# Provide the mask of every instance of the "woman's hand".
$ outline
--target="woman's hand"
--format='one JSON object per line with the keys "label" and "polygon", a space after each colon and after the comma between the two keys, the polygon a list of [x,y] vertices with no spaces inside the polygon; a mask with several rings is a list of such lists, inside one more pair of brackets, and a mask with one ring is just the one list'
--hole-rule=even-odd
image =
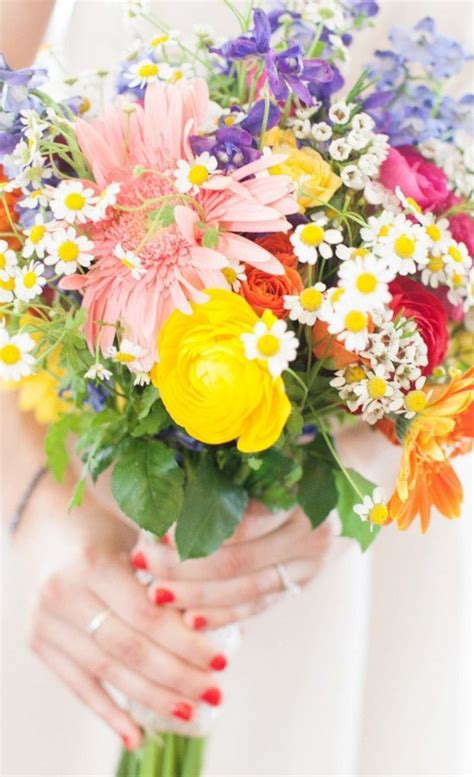
{"label": "woman's hand", "polygon": [[[55,555],[64,553],[61,564],[53,571],[45,572],[37,589],[33,610],[30,641],[33,649],[75,694],[109,724],[130,748],[136,748],[141,742],[141,731],[128,714],[117,705],[103,687],[105,682],[164,717],[191,720],[199,701],[218,705],[221,695],[212,673],[216,668],[223,668],[221,655],[216,662],[216,650],[205,636],[188,629],[177,610],[166,608],[158,608],[148,600],[144,588],[137,580],[127,557],[137,533],[115,517],[101,512],[90,498],[85,506],[69,516],[63,511],[61,532],[69,525],[74,527],[74,541],[62,544],[58,542],[58,532],[54,532]],[[30,524],[41,524],[41,516],[32,514],[36,510],[57,510],[58,490],[50,485],[28,509],[31,515],[27,517]],[[88,633],[88,626],[97,614],[108,613],[95,634]]]}
{"label": "woman's hand", "polygon": [[180,563],[177,551],[168,544],[149,542],[142,536],[132,554],[132,563],[139,568],[148,569],[155,579],[148,589],[149,599],[156,604],[185,611],[183,617],[185,623],[194,629],[214,628],[249,617],[264,609],[277,600],[284,587],[277,565],[284,565],[287,577],[295,585],[305,585],[314,577],[336,548],[341,551],[345,546],[344,540],[335,538],[335,522],[329,518],[317,529],[313,531],[309,521],[300,508],[271,515],[264,506],[252,501],[246,516],[231,540],[210,557]]}

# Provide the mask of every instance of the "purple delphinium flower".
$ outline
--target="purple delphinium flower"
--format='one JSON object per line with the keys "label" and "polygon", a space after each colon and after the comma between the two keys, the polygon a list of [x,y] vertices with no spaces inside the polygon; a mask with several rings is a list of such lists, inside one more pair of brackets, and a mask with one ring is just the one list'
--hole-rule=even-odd
{"label": "purple delphinium flower", "polygon": [[[265,108],[265,100],[259,100],[247,115],[237,106],[233,106],[228,114],[219,119],[219,126],[215,133],[203,136],[191,136],[190,143],[194,154],[198,155],[206,151],[216,158],[220,169],[229,172],[253,161],[261,156],[257,140],[263,128]],[[270,129],[277,124],[280,116],[280,111],[275,103],[270,103],[266,129]]]}
{"label": "purple delphinium flower", "polygon": [[416,24],[411,30],[399,27],[393,28],[389,35],[390,42],[395,50],[405,61],[420,64],[425,67],[433,78],[445,78],[453,76],[460,71],[464,63],[470,56],[459,42],[447,36],[442,35],[437,32],[435,22],[431,17],[425,17]]}
{"label": "purple delphinium flower", "polygon": [[29,107],[29,99],[31,90],[40,86],[47,80],[47,70],[36,68],[27,68],[15,70],[8,65],[2,54],[0,54],[0,83],[2,84],[1,103],[1,107],[4,111],[16,114],[25,108]]}
{"label": "purple delphinium flower", "polygon": [[316,83],[327,83],[333,79],[333,71],[330,65],[322,59],[304,59],[304,50],[299,43],[291,43],[285,51],[274,51],[271,47],[271,26],[269,18],[263,10],[256,9],[253,16],[254,26],[250,32],[224,44],[219,48],[210,48],[210,50],[228,60],[239,60],[251,57],[263,60],[271,92],[277,100],[286,100],[290,92],[296,95],[304,104],[312,104],[312,97],[309,86]]}

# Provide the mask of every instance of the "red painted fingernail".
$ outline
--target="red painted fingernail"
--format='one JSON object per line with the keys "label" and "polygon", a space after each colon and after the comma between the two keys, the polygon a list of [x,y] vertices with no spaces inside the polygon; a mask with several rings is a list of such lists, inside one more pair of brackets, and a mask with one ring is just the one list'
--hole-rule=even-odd
{"label": "red painted fingernail", "polygon": [[132,555],[131,560],[132,565],[136,569],[147,570],[148,566],[147,561],[144,555],[141,551],[137,551]]}
{"label": "red painted fingernail", "polygon": [[198,631],[202,630],[206,628],[208,623],[206,618],[202,616],[196,616],[193,621],[193,629]]}
{"label": "red painted fingernail", "polygon": [[212,706],[219,706],[221,702],[222,698],[222,694],[219,688],[215,687],[208,688],[202,695],[201,699],[207,703]]}
{"label": "red painted fingernail", "polygon": [[157,605],[161,605],[168,604],[174,602],[175,598],[173,592],[168,589],[159,588],[155,590],[154,600]]}
{"label": "red painted fingernail", "polygon": [[172,714],[175,717],[187,721],[191,720],[193,713],[193,709],[191,705],[185,702],[179,702],[173,707]]}
{"label": "red painted fingernail", "polygon": [[161,543],[165,545],[169,545],[170,543],[170,539],[168,534],[165,534],[161,539]]}
{"label": "red painted fingernail", "polygon": [[225,669],[227,665],[227,660],[225,656],[221,654],[218,654],[211,660],[210,665],[211,668],[217,671],[221,671]]}
{"label": "red painted fingernail", "polygon": [[128,735],[124,734],[121,734],[120,737],[122,741],[124,747],[129,751],[134,749],[132,746],[131,741]]}

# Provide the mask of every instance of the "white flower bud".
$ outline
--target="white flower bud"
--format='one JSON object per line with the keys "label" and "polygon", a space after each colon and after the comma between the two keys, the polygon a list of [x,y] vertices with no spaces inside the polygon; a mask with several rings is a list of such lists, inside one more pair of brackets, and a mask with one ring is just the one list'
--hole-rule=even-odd
{"label": "white flower bud", "polygon": [[329,147],[329,153],[332,158],[336,161],[344,161],[348,159],[351,153],[351,148],[344,138],[339,138],[339,139],[332,141]]}
{"label": "white flower bud", "polygon": [[348,123],[354,104],[348,104],[341,100],[333,104],[329,110],[328,116],[332,123],[337,124],[343,125]]}
{"label": "white flower bud", "polygon": [[367,147],[370,142],[372,138],[371,134],[364,131],[356,130],[351,130],[348,134],[346,139],[348,144],[354,149],[359,151]]}
{"label": "white flower bud", "polygon": [[360,190],[364,189],[368,181],[368,179],[359,169],[355,164],[346,165],[341,172],[341,180],[343,181],[344,185],[351,189]]}
{"label": "white flower bud", "polygon": [[361,156],[358,162],[359,169],[366,175],[373,177],[378,174],[380,164],[376,154],[368,153]]}
{"label": "white flower bud", "polygon": [[320,122],[313,125],[311,131],[313,138],[318,142],[324,142],[330,139],[332,135],[332,129],[328,123],[324,122]]}
{"label": "white flower bud", "polygon": [[362,112],[355,115],[352,120],[351,125],[354,130],[367,132],[369,133],[375,128],[375,123],[371,116],[366,113]]}

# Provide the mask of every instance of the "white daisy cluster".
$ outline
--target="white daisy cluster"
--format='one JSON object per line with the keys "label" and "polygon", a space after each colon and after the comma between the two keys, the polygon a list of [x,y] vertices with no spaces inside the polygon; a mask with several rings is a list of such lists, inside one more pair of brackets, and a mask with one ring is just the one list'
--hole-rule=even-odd
{"label": "white daisy cluster", "polygon": [[126,69],[122,74],[130,89],[145,89],[149,84],[159,82],[174,82],[195,75],[192,65],[187,62],[183,62],[179,45],[179,32],[171,30],[167,32],[159,33],[149,40],[145,42],[141,40],[136,41],[128,52]]}
{"label": "white daisy cluster", "polygon": [[388,136],[374,132],[375,123],[371,117],[366,113],[358,111],[356,104],[341,100],[334,103],[329,110],[328,114],[329,122],[322,122],[314,123],[311,128],[311,136],[317,145],[323,143],[327,144],[327,152],[332,161],[338,164],[341,179],[346,187],[356,190],[364,190],[373,180],[378,178],[380,166],[387,157],[389,149]]}
{"label": "white daisy cluster", "polygon": [[35,360],[32,354],[35,344],[29,334],[20,332],[10,336],[3,319],[0,323],[0,379],[7,381],[18,381],[32,373],[35,365]]}
{"label": "white daisy cluster", "polygon": [[418,148],[422,155],[433,162],[446,173],[450,188],[459,196],[468,198],[473,196],[474,188],[474,149],[470,135],[463,131],[458,131],[454,137],[454,143],[447,143],[435,138],[421,142]]}
{"label": "white daisy cluster", "polygon": [[363,419],[370,424],[374,424],[384,416],[391,413],[411,418],[426,406],[426,394],[422,390],[425,380],[422,374],[422,369],[427,363],[427,348],[414,323],[400,316],[394,320],[391,310],[385,310],[372,314],[373,330],[368,332],[366,348],[358,353],[363,361],[356,362],[336,372],[330,384],[338,390],[339,396],[352,412],[361,412]]}

